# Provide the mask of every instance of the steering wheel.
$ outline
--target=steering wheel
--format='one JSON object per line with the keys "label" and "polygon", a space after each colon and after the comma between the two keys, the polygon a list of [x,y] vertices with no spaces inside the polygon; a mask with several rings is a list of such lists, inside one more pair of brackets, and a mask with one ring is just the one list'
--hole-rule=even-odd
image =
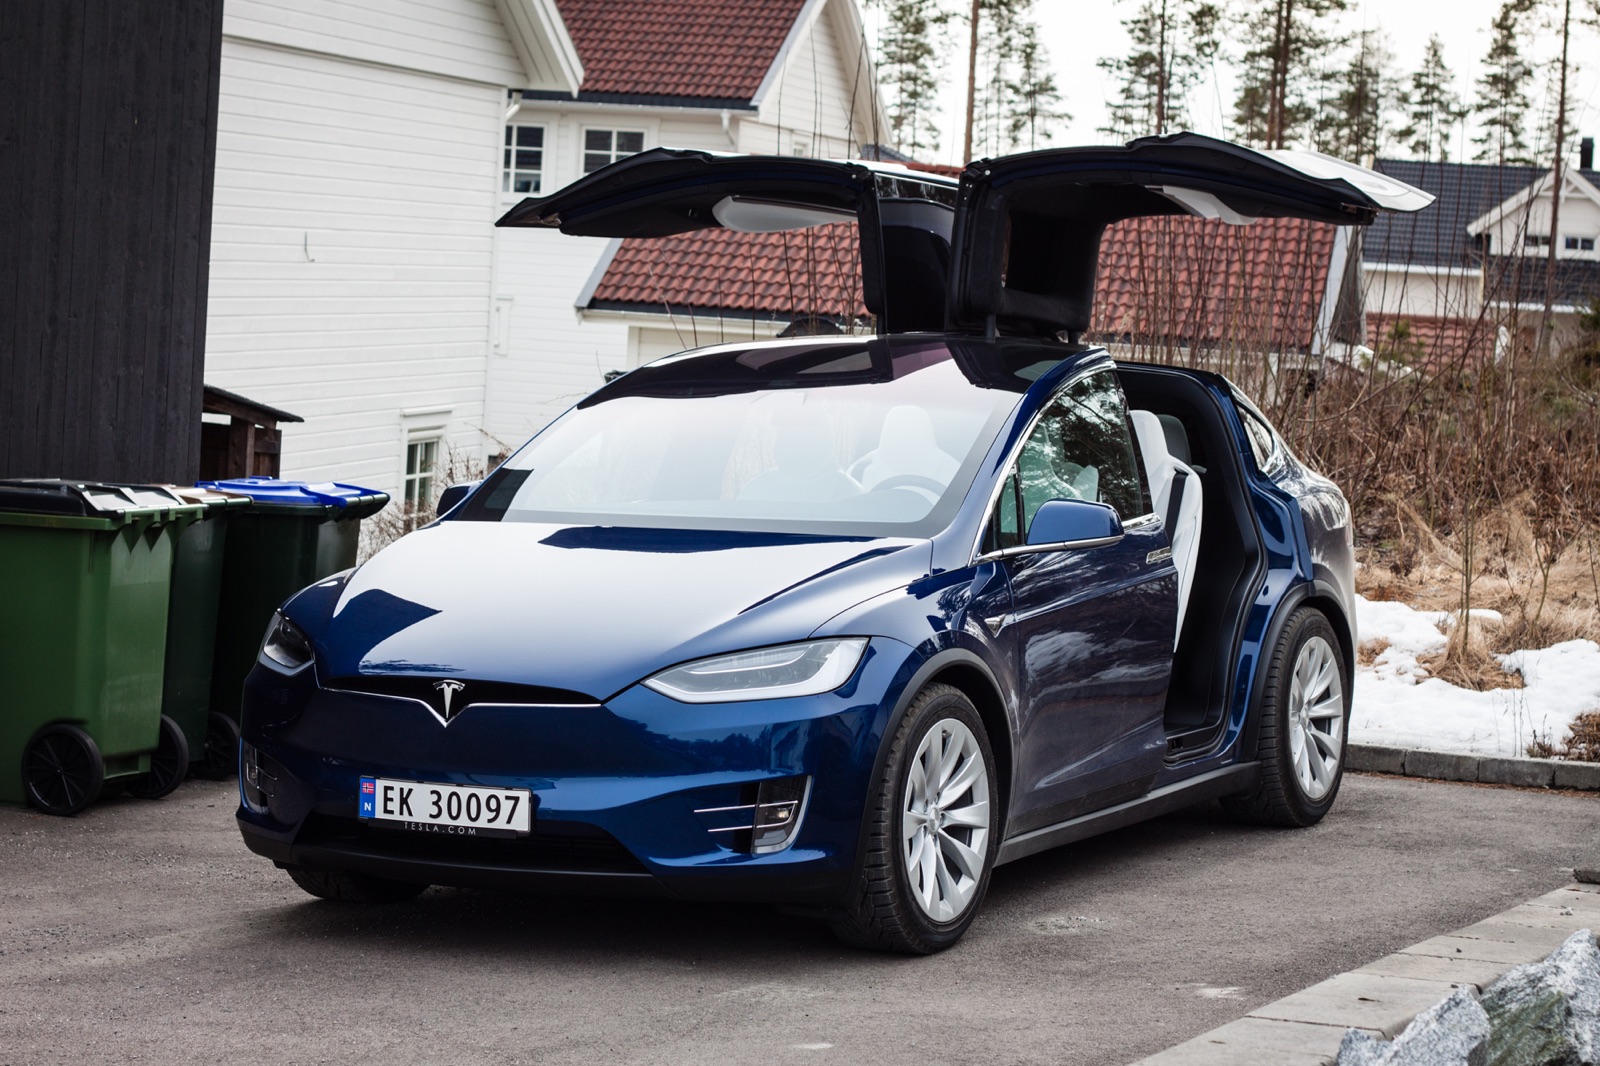
{"label": "steering wheel", "polygon": [[887,489],[906,488],[918,489],[933,492],[935,500],[944,494],[947,486],[936,479],[922,475],[908,473],[890,476],[874,485],[870,491],[874,492]]}

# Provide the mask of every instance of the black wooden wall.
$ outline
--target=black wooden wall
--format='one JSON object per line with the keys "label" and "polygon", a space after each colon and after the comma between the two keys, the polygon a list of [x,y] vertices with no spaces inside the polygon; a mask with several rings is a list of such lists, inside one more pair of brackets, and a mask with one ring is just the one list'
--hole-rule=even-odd
{"label": "black wooden wall", "polygon": [[207,282],[223,0],[0,0],[0,476],[55,476],[122,481],[193,481],[199,461]]}

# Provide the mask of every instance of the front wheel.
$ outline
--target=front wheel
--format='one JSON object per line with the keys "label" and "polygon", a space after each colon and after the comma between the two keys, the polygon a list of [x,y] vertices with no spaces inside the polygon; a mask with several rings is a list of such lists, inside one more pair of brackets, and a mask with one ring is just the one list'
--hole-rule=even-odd
{"label": "front wheel", "polygon": [[833,919],[835,933],[854,946],[929,955],[953,945],[971,925],[986,892],[998,844],[998,797],[991,744],[975,707],[963,693],[948,685],[931,684],[916,696],[893,737],[883,772],[869,796],[864,851],[845,906]]}
{"label": "front wheel", "polygon": [[1256,754],[1261,767],[1261,777],[1253,791],[1222,800],[1228,812],[1243,821],[1287,827],[1304,827],[1318,823],[1332,806],[1342,780],[1350,702],[1351,684],[1337,634],[1326,616],[1313,607],[1301,607],[1290,617],[1269,658],[1259,713],[1260,726]]}

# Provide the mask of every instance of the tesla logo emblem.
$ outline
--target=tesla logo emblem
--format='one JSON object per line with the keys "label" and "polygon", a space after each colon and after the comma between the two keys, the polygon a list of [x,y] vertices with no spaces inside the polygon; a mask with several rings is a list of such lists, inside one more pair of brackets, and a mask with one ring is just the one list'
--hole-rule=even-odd
{"label": "tesla logo emblem", "polygon": [[443,718],[447,721],[451,718],[452,714],[451,706],[453,697],[464,689],[464,683],[456,680],[443,680],[435,683],[433,687],[442,694]]}

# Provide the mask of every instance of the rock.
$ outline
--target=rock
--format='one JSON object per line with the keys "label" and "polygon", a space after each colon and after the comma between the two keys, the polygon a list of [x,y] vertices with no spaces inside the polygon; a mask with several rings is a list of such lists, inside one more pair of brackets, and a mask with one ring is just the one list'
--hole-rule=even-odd
{"label": "rock", "polygon": [[1593,932],[1581,929],[1544,961],[1520,966],[1508,972],[1486,990],[1481,1003],[1491,1023],[1487,1066],[1593,1066],[1600,1061],[1600,954]]}
{"label": "rock", "polygon": [[1335,1061],[1335,1066],[1486,1066],[1486,1046],[1490,1038],[1490,1020],[1469,988],[1460,988],[1442,1002],[1419,1015],[1391,1042],[1382,1041],[1361,1030],[1347,1030]]}

